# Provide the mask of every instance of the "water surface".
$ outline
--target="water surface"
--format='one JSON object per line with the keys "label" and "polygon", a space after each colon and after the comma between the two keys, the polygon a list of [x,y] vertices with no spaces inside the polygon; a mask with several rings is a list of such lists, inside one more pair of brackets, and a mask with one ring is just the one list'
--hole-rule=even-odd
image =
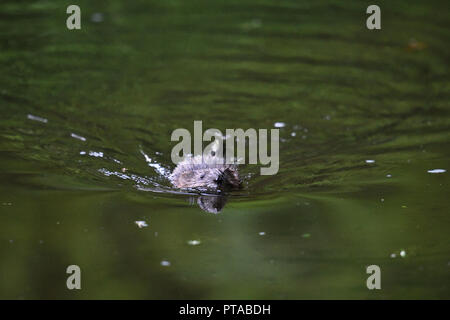
{"label": "water surface", "polygon": [[[82,30],[68,31],[65,25],[67,3],[56,1],[5,1],[0,6],[0,297],[12,299],[119,299],[309,299],[450,298],[449,175],[450,137],[449,76],[449,21],[446,1],[378,2],[382,10],[382,31],[368,31],[365,25],[367,3],[334,1],[180,1],[78,1],[82,12]],[[276,176],[259,176],[259,166],[243,166],[244,189],[220,200],[227,203],[217,215],[200,209],[198,197],[172,188],[166,176],[172,170],[170,134],[177,128],[193,129],[193,120],[203,120],[203,128],[273,128],[277,122],[283,124],[280,130],[280,170]],[[76,292],[66,289],[67,265],[80,265],[82,272],[82,289]],[[382,290],[368,291],[366,265],[380,265],[382,273]]]}

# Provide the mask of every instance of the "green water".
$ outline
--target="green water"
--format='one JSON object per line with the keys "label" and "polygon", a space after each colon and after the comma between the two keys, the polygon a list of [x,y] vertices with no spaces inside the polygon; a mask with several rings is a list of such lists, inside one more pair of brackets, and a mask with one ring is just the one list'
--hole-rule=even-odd
{"label": "green water", "polygon": [[[365,25],[367,1],[258,1],[242,0],[212,1],[77,1],[82,13],[82,30],[70,31],[66,29],[66,8],[72,1],[1,1],[0,8],[0,298],[127,299],[310,299],[450,298],[449,174],[450,138],[449,26],[448,1],[378,1],[382,14],[382,31],[369,31]],[[170,134],[177,128],[193,129],[193,120],[203,120],[203,128],[273,128],[276,121],[285,124],[280,130],[280,171],[274,176],[260,176],[258,164],[243,166],[244,188],[227,196],[224,208],[216,215],[198,207],[198,197],[173,189],[164,174],[172,170]],[[381,290],[366,289],[366,266],[375,264],[381,267]],[[81,290],[66,289],[66,267],[74,264],[81,267]],[[148,226],[139,228],[135,221],[146,221]],[[442,173],[428,173],[434,169],[448,170]]]}

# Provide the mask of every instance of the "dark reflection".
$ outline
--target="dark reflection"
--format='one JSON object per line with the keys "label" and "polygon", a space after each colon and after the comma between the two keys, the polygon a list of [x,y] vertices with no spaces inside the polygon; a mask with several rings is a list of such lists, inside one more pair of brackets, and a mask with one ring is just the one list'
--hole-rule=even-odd
{"label": "dark reflection", "polygon": [[227,202],[227,197],[222,195],[203,195],[196,197],[191,197],[189,202],[193,203],[197,202],[198,205],[203,211],[216,214],[220,212],[224,207]]}

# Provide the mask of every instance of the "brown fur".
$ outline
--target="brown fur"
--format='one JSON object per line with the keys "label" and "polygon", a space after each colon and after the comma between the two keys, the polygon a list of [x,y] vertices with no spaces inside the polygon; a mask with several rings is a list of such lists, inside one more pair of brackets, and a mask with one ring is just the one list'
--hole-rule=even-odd
{"label": "brown fur", "polygon": [[188,157],[178,164],[171,174],[170,179],[174,186],[180,188],[207,188],[211,189],[228,188],[234,189],[240,187],[241,183],[236,165],[226,164],[223,158],[212,156],[203,157],[200,155],[193,157]]}

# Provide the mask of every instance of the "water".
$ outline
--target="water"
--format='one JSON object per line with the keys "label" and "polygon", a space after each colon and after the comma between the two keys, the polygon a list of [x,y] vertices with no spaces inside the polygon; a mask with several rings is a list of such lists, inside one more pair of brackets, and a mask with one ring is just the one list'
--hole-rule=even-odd
{"label": "water", "polygon": [[[78,1],[82,12],[82,30],[67,31],[65,8],[56,1],[6,1],[0,3],[0,175],[0,297],[16,299],[42,298],[237,299],[368,298],[450,298],[449,175],[449,21],[444,1],[396,3],[379,1],[382,12],[382,31],[368,31],[365,27],[365,3],[328,1],[310,3],[257,1],[130,1]],[[166,177],[172,169],[170,133],[177,128],[193,129],[193,120],[203,120],[203,128],[280,128],[280,172],[273,176],[259,176],[259,166],[242,166],[245,188],[224,198],[189,194],[172,188]],[[75,263],[82,269],[82,290],[69,291],[66,287],[66,267]],[[366,266],[379,264],[382,274],[382,290],[368,291]],[[216,214],[200,209],[212,203],[223,209]]]}

